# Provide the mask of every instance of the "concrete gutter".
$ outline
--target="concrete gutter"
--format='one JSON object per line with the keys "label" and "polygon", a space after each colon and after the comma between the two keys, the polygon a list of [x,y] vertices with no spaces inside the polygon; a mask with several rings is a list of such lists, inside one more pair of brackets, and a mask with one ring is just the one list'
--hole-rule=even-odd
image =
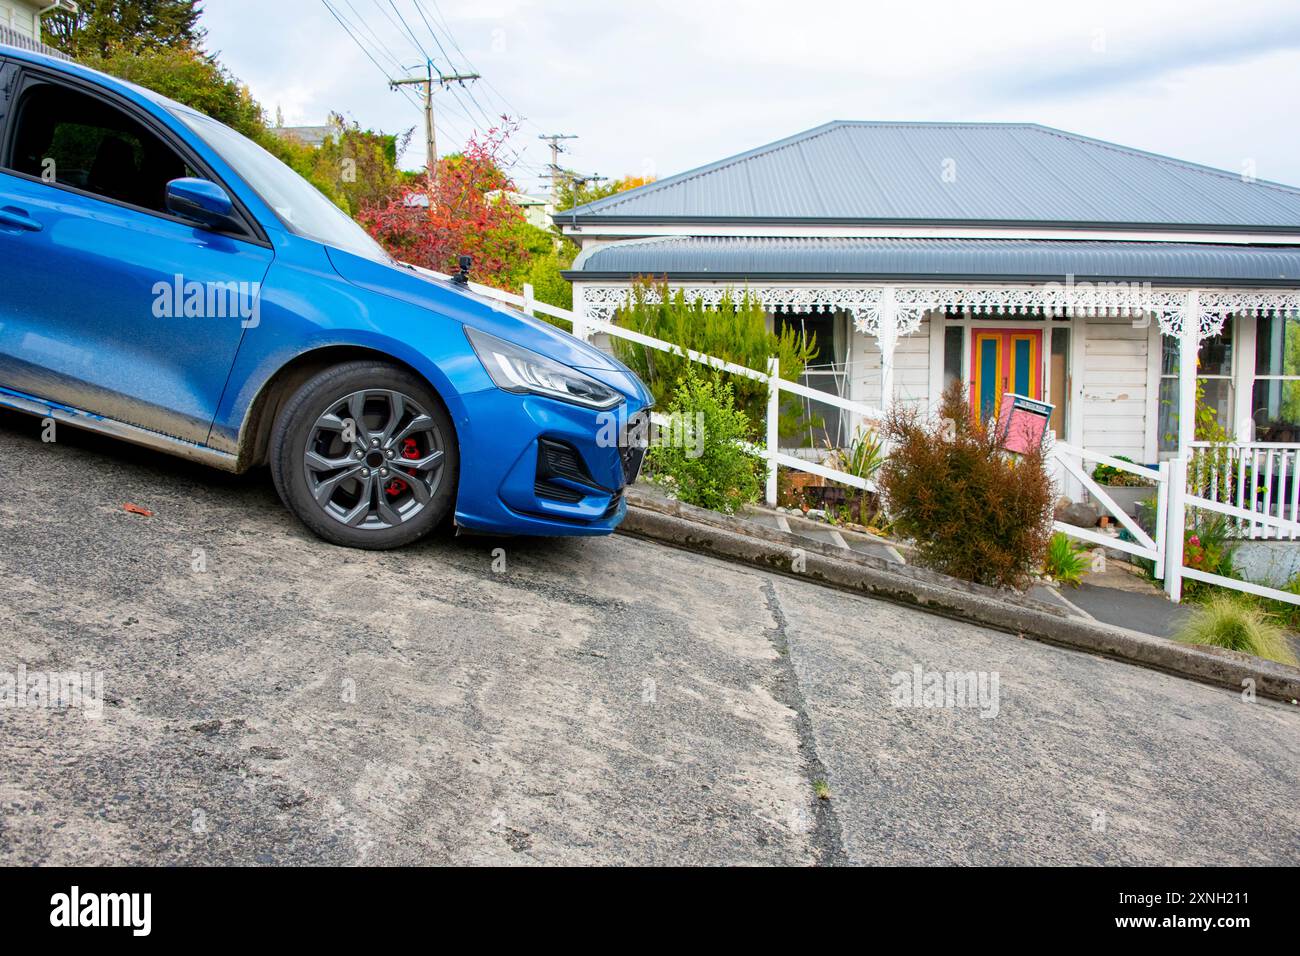
{"label": "concrete gutter", "polygon": [[1070,614],[1064,606],[965,582],[916,567],[889,562],[826,545],[677,502],[640,495],[629,488],[629,510],[620,532],[878,599],[914,606],[929,612],[986,626],[1022,637],[1138,665],[1240,692],[1249,680],[1258,695],[1289,702],[1300,699],[1300,669],[1224,649],[1183,644]]}

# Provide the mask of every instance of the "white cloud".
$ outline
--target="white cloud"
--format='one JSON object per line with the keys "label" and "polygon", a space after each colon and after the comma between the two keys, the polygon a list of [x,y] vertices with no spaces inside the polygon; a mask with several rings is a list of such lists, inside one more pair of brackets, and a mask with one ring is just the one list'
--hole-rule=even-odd
{"label": "white cloud", "polygon": [[[659,0],[652,4],[605,0],[390,0],[350,0],[329,0],[357,25],[387,72],[419,64],[424,55],[394,21],[400,12],[426,53],[460,70],[471,61],[487,80],[472,87],[476,103],[459,90],[437,94],[441,147],[450,149],[500,108],[523,114],[531,121],[516,137],[529,168],[517,172],[522,186],[536,189],[547,154],[538,132],[579,133],[564,162],[613,177],[654,165],[661,176],[711,161],[834,119],[1028,120],[1191,160],[1238,170],[1244,158],[1254,159],[1260,176],[1300,184],[1294,101],[1300,70],[1300,8],[1291,0],[1224,5],[1208,0],[1106,0],[1071,6],[1028,0],[998,3],[877,3],[823,0],[791,5],[787,0]],[[417,166],[423,153],[422,118],[414,105],[388,89],[385,75],[354,45],[320,0],[207,0],[205,15],[210,45],[271,111],[278,102],[291,122],[320,123],[332,109],[348,113],[365,125],[394,131],[418,127],[407,162]],[[440,51],[416,8],[417,1],[443,43]]]}

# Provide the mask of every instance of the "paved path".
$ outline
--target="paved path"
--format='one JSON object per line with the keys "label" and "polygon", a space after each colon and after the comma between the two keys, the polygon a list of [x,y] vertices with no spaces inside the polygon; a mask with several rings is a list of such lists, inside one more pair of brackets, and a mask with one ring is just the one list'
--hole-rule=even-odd
{"label": "paved path", "polygon": [[[282,510],[264,474],[238,479],[62,429],[58,444],[42,445],[35,421],[0,415],[0,675],[77,669],[104,674],[106,703],[97,721],[76,710],[0,708],[0,863],[638,863],[993,862],[1294,863],[1300,856],[1300,712],[1207,687],[627,538],[537,541],[438,538],[397,554],[339,551],[310,539]],[[891,675],[922,670],[998,672],[997,717],[968,708],[894,708]],[[127,514],[124,501],[147,507],[154,517]]]}
{"label": "paved path", "polygon": [[1104,622],[1163,637],[1174,637],[1194,610],[1191,606],[1184,604],[1174,605],[1160,592],[1100,586],[1086,580],[1077,588],[1063,588],[1061,592],[1066,599],[1096,619]]}

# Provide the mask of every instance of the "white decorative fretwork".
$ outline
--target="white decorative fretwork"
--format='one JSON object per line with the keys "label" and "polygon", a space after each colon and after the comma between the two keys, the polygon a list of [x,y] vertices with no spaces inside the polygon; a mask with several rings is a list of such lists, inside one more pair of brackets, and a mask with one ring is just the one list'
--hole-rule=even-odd
{"label": "white decorative fretwork", "polygon": [[[940,286],[750,284],[742,288],[718,283],[669,287],[714,308],[726,297],[752,296],[771,312],[829,311],[844,310],[852,316],[856,329],[867,334],[878,335],[885,301],[892,301],[897,336],[915,333],[926,311],[941,309],[990,316],[1098,316],[1133,317],[1149,313],[1157,317],[1163,334],[1180,335],[1189,289],[1157,288],[1147,282],[1091,282],[1070,280],[1036,285]],[[1198,290],[1201,337],[1217,335],[1227,317],[1234,314],[1300,315],[1300,290],[1206,290]],[[579,282],[575,288],[578,307],[587,317],[609,321],[629,300],[631,285],[587,285]],[[652,288],[645,292],[651,301],[657,301],[658,291]]]}
{"label": "white decorative fretwork", "polygon": [[[1198,341],[1216,336],[1220,334],[1230,313],[1219,310],[1207,310],[1203,308],[1198,311],[1198,324],[1197,335]],[[1161,334],[1178,339],[1182,336],[1185,324],[1186,310],[1181,307],[1158,312],[1158,320]]]}
{"label": "white decorative fretwork", "polygon": [[900,303],[899,289],[890,286],[883,288],[881,296],[874,308],[861,310],[853,315],[855,328],[862,333],[895,341],[897,337],[909,335],[918,330],[926,312],[934,307],[928,303]]}
{"label": "white decorative fretwork", "polygon": [[[670,293],[683,292],[688,301],[700,300],[706,307],[715,308],[725,299],[737,300],[747,295],[761,303],[764,309],[774,312],[825,312],[843,310],[853,313],[877,309],[882,293],[881,287],[861,286],[791,286],[757,285],[741,288],[717,284],[670,287]],[[576,290],[587,317],[608,322],[618,310],[629,303],[632,286],[578,286]],[[656,303],[660,300],[659,288],[651,286],[644,289],[643,294],[647,302]]]}

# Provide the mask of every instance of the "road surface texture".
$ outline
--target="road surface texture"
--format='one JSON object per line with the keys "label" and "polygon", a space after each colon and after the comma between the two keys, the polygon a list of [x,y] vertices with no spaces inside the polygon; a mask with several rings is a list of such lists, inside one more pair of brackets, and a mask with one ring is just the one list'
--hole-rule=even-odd
{"label": "road surface texture", "polygon": [[[397,554],[339,550],[311,539],[281,507],[264,472],[239,479],[63,428],[56,443],[42,443],[36,420],[2,415],[0,435],[0,696],[10,690],[0,715],[0,864],[328,864],[1294,863],[1300,856],[1300,711],[1202,685],[620,536],[591,540],[533,541],[440,536]],[[922,674],[971,671],[998,682],[996,706],[895,707],[918,665]],[[70,671],[102,674],[104,707],[16,706],[19,669],[30,675]]]}

